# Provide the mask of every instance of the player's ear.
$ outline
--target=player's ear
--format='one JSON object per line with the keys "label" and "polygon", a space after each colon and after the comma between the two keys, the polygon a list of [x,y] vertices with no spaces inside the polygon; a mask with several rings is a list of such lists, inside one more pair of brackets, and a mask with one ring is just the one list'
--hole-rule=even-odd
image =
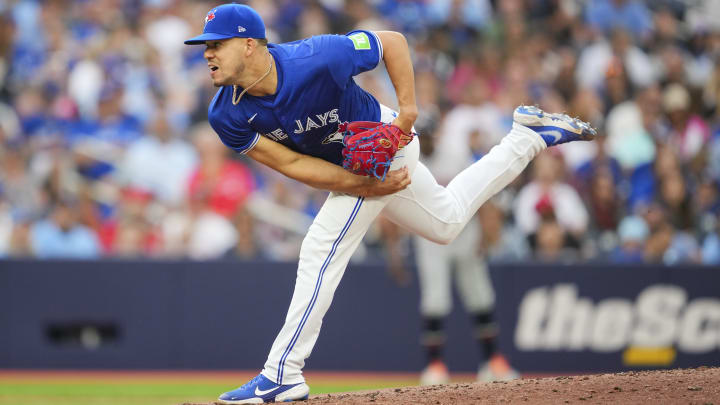
{"label": "player's ear", "polygon": [[256,43],[255,45],[253,38],[246,38],[245,41],[245,48],[246,56],[250,56],[254,51],[256,47]]}
{"label": "player's ear", "polygon": [[260,44],[258,43],[257,39],[251,38],[246,38],[245,41],[245,56],[249,56],[254,53],[258,48]]}

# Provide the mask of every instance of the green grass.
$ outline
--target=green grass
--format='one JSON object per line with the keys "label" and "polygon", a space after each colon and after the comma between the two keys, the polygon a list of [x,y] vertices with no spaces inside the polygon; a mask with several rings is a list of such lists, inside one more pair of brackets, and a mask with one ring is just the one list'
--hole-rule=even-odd
{"label": "green grass", "polygon": [[[39,382],[14,380],[10,382],[0,380],[0,405],[167,405],[175,405],[185,403],[210,403],[221,393],[235,387],[226,383],[211,383],[205,382],[193,383],[186,380],[174,383],[164,379],[160,382],[155,382],[150,379],[114,382],[94,381],[75,381],[64,377],[61,381],[46,380]],[[350,382],[346,381],[328,382],[319,381],[311,383],[311,395],[362,390],[368,390],[413,385],[414,381],[403,382],[396,380],[385,381],[378,379],[364,381]]]}

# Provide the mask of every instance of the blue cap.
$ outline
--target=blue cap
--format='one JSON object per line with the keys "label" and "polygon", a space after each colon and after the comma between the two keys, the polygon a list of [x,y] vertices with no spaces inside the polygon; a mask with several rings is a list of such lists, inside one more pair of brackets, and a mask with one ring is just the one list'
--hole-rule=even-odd
{"label": "blue cap", "polygon": [[202,34],[183,42],[188,45],[203,44],[207,41],[227,39],[235,37],[246,38],[265,38],[265,26],[261,18],[257,12],[248,6],[237,4],[224,4],[210,10],[205,17],[205,26]]}

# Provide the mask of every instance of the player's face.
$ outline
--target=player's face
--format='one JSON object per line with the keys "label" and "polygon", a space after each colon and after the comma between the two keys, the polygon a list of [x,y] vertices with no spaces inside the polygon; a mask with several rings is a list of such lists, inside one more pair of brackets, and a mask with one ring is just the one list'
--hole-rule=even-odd
{"label": "player's face", "polygon": [[231,39],[211,41],[206,41],[206,48],[204,54],[205,59],[208,61],[208,66],[210,70],[210,75],[213,81],[213,85],[217,87],[228,85],[236,84],[245,68],[244,55],[245,48],[243,42],[240,38],[231,38]]}

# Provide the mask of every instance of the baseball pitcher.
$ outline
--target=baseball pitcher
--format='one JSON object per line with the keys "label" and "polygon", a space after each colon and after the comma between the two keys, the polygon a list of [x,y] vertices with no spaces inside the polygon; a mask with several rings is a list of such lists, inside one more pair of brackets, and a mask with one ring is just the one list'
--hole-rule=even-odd
{"label": "baseball pitcher", "polygon": [[[345,35],[322,35],[284,44],[267,44],[263,20],[251,7],[226,3],[207,12],[203,34],[184,42],[204,45],[210,78],[219,89],[209,107],[209,121],[226,146],[307,185],[331,192],[310,228],[301,247],[294,292],[284,324],[274,342],[262,372],[245,385],[221,395],[218,402],[229,404],[257,403],[306,399],[310,390],[302,375],[302,368],[318,337],[323,319],[350,258],[372,222],[381,212],[399,226],[435,242],[448,244],[460,232],[482,203],[511,182],[537,153],[551,145],[581,139],[592,139],[596,132],[586,124],[563,115],[547,114],[537,108],[519,107],[515,112],[513,129],[485,157],[462,172],[445,187],[438,185],[428,169],[418,163],[419,141],[412,133],[417,111],[414,88],[414,77],[407,42],[402,34],[394,32],[353,31]],[[380,61],[384,63],[396,92],[399,108],[398,113],[384,106],[355,83],[353,76],[376,67]]]}

